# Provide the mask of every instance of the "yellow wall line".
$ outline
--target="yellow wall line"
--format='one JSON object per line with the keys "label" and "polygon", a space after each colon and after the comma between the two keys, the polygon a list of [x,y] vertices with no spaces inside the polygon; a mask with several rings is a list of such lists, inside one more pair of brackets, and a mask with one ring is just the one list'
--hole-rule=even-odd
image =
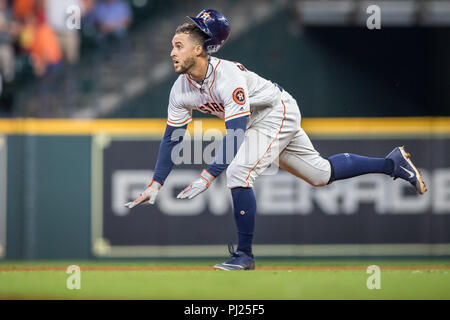
{"label": "yellow wall line", "polygon": [[389,134],[427,134],[431,135],[438,134],[446,134],[450,133],[450,117],[414,117],[410,118],[327,118],[323,119],[315,118],[305,119],[302,124],[303,128],[309,133],[314,134],[360,134],[364,135]]}
{"label": "yellow wall line", "polygon": [[[17,119],[0,119],[0,134],[41,135],[89,135],[102,133],[113,135],[154,135],[161,136],[164,132],[166,124],[166,119],[98,119],[94,120],[88,119],[42,119],[21,118]],[[450,117],[412,117],[410,118],[307,118],[302,120],[302,126],[308,134],[317,135],[393,135],[404,134],[437,135],[450,134]],[[215,128],[224,133],[225,129],[224,122],[219,119],[206,119],[198,118],[188,125],[192,133],[195,126],[204,130]]]}

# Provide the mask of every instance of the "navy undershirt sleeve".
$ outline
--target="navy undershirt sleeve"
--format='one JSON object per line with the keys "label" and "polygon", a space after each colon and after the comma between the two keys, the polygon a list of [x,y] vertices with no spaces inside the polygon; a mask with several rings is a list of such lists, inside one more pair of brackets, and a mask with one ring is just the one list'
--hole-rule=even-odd
{"label": "navy undershirt sleeve", "polygon": [[218,177],[228,166],[234,158],[240,146],[244,139],[245,132],[247,124],[247,120],[248,116],[246,116],[226,121],[225,126],[226,124],[227,133],[223,139],[222,144],[222,148],[218,152],[213,162],[207,169],[208,172],[215,177]]}
{"label": "navy undershirt sleeve", "polygon": [[[172,151],[174,147],[178,144],[182,142],[187,126],[187,124],[181,127],[174,127],[167,124],[165,132],[160,144],[157,161],[155,167],[153,179],[162,185],[172,169],[174,164],[171,157]],[[174,131],[176,133],[173,135]]]}

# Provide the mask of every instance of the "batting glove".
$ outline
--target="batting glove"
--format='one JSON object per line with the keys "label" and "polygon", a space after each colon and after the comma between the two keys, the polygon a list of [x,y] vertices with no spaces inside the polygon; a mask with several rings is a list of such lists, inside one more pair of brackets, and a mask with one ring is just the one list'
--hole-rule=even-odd
{"label": "batting glove", "polygon": [[147,201],[151,204],[154,204],[158,193],[160,188],[162,187],[162,185],[156,181],[152,179],[151,183],[149,184],[147,189],[142,193],[140,195],[138,198],[131,202],[126,203],[125,206],[126,207],[130,209],[146,201]]}
{"label": "batting glove", "polygon": [[207,170],[203,170],[199,178],[192,183],[181,192],[178,194],[177,198],[180,199],[184,199],[186,198],[191,199],[195,197],[204,191],[208,188],[215,178],[215,177],[210,174]]}

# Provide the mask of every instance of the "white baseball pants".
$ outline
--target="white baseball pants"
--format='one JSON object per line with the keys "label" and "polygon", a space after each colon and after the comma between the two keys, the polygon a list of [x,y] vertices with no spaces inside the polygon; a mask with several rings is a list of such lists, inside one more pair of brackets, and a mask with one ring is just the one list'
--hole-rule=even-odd
{"label": "white baseball pants", "polygon": [[315,150],[308,136],[301,127],[301,115],[296,100],[287,92],[283,90],[280,103],[272,109],[269,113],[259,120],[254,121],[247,129],[244,140],[237,153],[227,170],[227,184],[228,188],[245,187],[253,187],[254,180],[260,175],[275,161],[281,168],[315,186],[323,186],[327,184],[330,178],[331,168],[329,161],[321,157],[319,153]]}

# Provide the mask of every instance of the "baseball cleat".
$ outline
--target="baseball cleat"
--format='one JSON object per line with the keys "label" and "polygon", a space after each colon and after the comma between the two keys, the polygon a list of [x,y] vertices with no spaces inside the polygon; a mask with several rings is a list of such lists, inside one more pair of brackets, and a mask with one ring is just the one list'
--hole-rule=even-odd
{"label": "baseball cleat", "polygon": [[250,256],[244,252],[240,251],[234,251],[232,246],[229,245],[229,251],[231,255],[229,260],[221,264],[216,264],[214,267],[215,269],[231,271],[230,270],[255,270],[255,264],[253,255]]}
{"label": "baseball cleat", "polygon": [[394,179],[400,178],[412,184],[416,189],[419,194],[424,194],[427,190],[424,182],[423,177],[419,169],[417,169],[410,159],[410,154],[405,151],[404,146],[400,146],[402,147],[397,147],[390,153],[385,158],[393,160],[394,166],[393,172],[391,175]]}

